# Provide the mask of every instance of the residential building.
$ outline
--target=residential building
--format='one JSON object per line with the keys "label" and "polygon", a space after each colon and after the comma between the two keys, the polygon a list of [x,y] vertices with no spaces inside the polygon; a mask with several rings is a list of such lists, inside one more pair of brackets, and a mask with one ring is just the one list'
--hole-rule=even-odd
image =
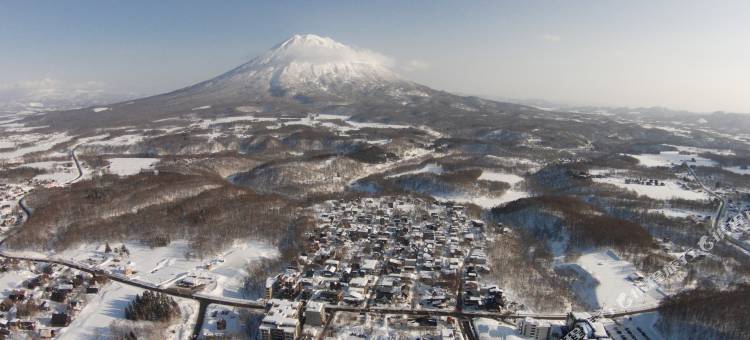
{"label": "residential building", "polygon": [[518,325],[518,330],[521,335],[532,338],[538,340],[547,340],[550,333],[550,324],[546,322],[529,317],[526,318],[521,320]]}
{"label": "residential building", "polygon": [[276,299],[269,300],[268,310],[260,325],[261,340],[294,340],[299,338],[301,329],[300,315],[301,313],[301,302]]}

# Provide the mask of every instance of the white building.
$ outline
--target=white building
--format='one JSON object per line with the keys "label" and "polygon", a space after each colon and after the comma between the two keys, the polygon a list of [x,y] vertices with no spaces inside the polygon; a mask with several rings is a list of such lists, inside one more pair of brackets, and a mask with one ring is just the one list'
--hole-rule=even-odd
{"label": "white building", "polygon": [[599,318],[592,317],[589,313],[583,312],[570,312],[566,319],[566,325],[570,331],[563,339],[602,339],[600,340],[610,339],[603,324],[599,321],[596,320]]}
{"label": "white building", "polygon": [[274,290],[273,288],[279,276],[277,275],[278,276],[266,278],[264,295],[265,299],[271,299],[273,298]]}
{"label": "white building", "polygon": [[262,321],[260,326],[261,340],[294,340],[299,337],[301,329],[300,317],[301,309],[301,302],[296,302],[287,300],[273,299],[269,301],[270,307]]}
{"label": "white building", "polygon": [[309,325],[316,326],[322,326],[326,321],[325,304],[321,302],[315,301],[308,301],[305,311],[305,323]]}

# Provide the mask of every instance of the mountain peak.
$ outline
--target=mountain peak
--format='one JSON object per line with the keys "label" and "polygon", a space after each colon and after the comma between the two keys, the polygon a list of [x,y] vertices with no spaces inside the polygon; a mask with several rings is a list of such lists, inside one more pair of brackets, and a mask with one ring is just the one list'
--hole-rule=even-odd
{"label": "mountain peak", "polygon": [[284,41],[257,58],[247,64],[254,66],[273,65],[278,66],[292,64],[327,65],[336,64],[363,64],[385,68],[391,64],[390,59],[380,54],[375,52],[346,45],[330,38],[311,34],[297,34]]}
{"label": "mountain peak", "polygon": [[298,35],[293,36],[254,59],[216,78],[200,84],[200,88],[213,92],[235,93],[244,92],[250,95],[269,94],[273,96],[318,95],[335,95],[339,93],[364,92],[387,85],[400,80],[398,76],[389,69],[391,62],[389,58],[375,52],[346,45],[329,38],[311,34]]}
{"label": "mountain peak", "polygon": [[281,47],[285,47],[299,45],[318,45],[320,46],[340,44],[334,40],[328,37],[323,37],[318,35],[312,34],[295,34],[277,46]]}

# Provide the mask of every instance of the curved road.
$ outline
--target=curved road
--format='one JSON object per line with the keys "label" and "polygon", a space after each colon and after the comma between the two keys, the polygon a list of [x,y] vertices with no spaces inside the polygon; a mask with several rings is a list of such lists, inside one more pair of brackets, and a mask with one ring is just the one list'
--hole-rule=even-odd
{"label": "curved road", "polygon": [[70,154],[73,161],[77,168],[78,172],[78,176],[75,178],[65,183],[66,184],[70,184],[74,183],[79,180],[83,177],[83,171],[79,161],[75,153],[75,152],[79,145],[81,144],[77,145],[71,150]]}

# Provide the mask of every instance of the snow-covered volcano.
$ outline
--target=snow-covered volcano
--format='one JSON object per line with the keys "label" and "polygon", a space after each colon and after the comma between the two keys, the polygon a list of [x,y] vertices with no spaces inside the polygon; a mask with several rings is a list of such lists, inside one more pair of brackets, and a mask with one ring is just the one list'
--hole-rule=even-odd
{"label": "snow-covered volcano", "polygon": [[261,56],[219,77],[224,80],[261,86],[280,87],[292,87],[304,85],[316,85],[322,87],[344,83],[369,82],[373,83],[394,80],[398,78],[388,69],[389,59],[374,52],[354,48],[335,41],[330,38],[308,34],[294,36],[270,50]]}
{"label": "snow-covered volcano", "polygon": [[67,111],[41,118],[38,124],[77,128],[111,126],[153,121],[163,118],[189,114],[205,116],[258,112],[288,116],[305,115],[310,112],[321,112],[352,116],[361,120],[424,122],[439,114],[473,113],[479,110],[516,110],[516,106],[496,103],[454,95],[403,79],[390,69],[390,59],[378,53],[345,45],[330,38],[308,34],[293,36],[250,61],[214,78],[171,92],[150,97],[108,105],[103,109],[87,108]]}
{"label": "snow-covered volcano", "polygon": [[372,51],[351,47],[328,38],[310,34],[295,35],[254,59],[222,75],[180,91],[187,91],[191,96],[199,94],[217,100],[240,97],[251,99],[260,99],[267,96],[276,97],[291,97],[301,99],[308,98],[345,99],[352,95],[358,95],[396,85],[401,86],[409,84],[389,69],[390,62],[389,58]]}

